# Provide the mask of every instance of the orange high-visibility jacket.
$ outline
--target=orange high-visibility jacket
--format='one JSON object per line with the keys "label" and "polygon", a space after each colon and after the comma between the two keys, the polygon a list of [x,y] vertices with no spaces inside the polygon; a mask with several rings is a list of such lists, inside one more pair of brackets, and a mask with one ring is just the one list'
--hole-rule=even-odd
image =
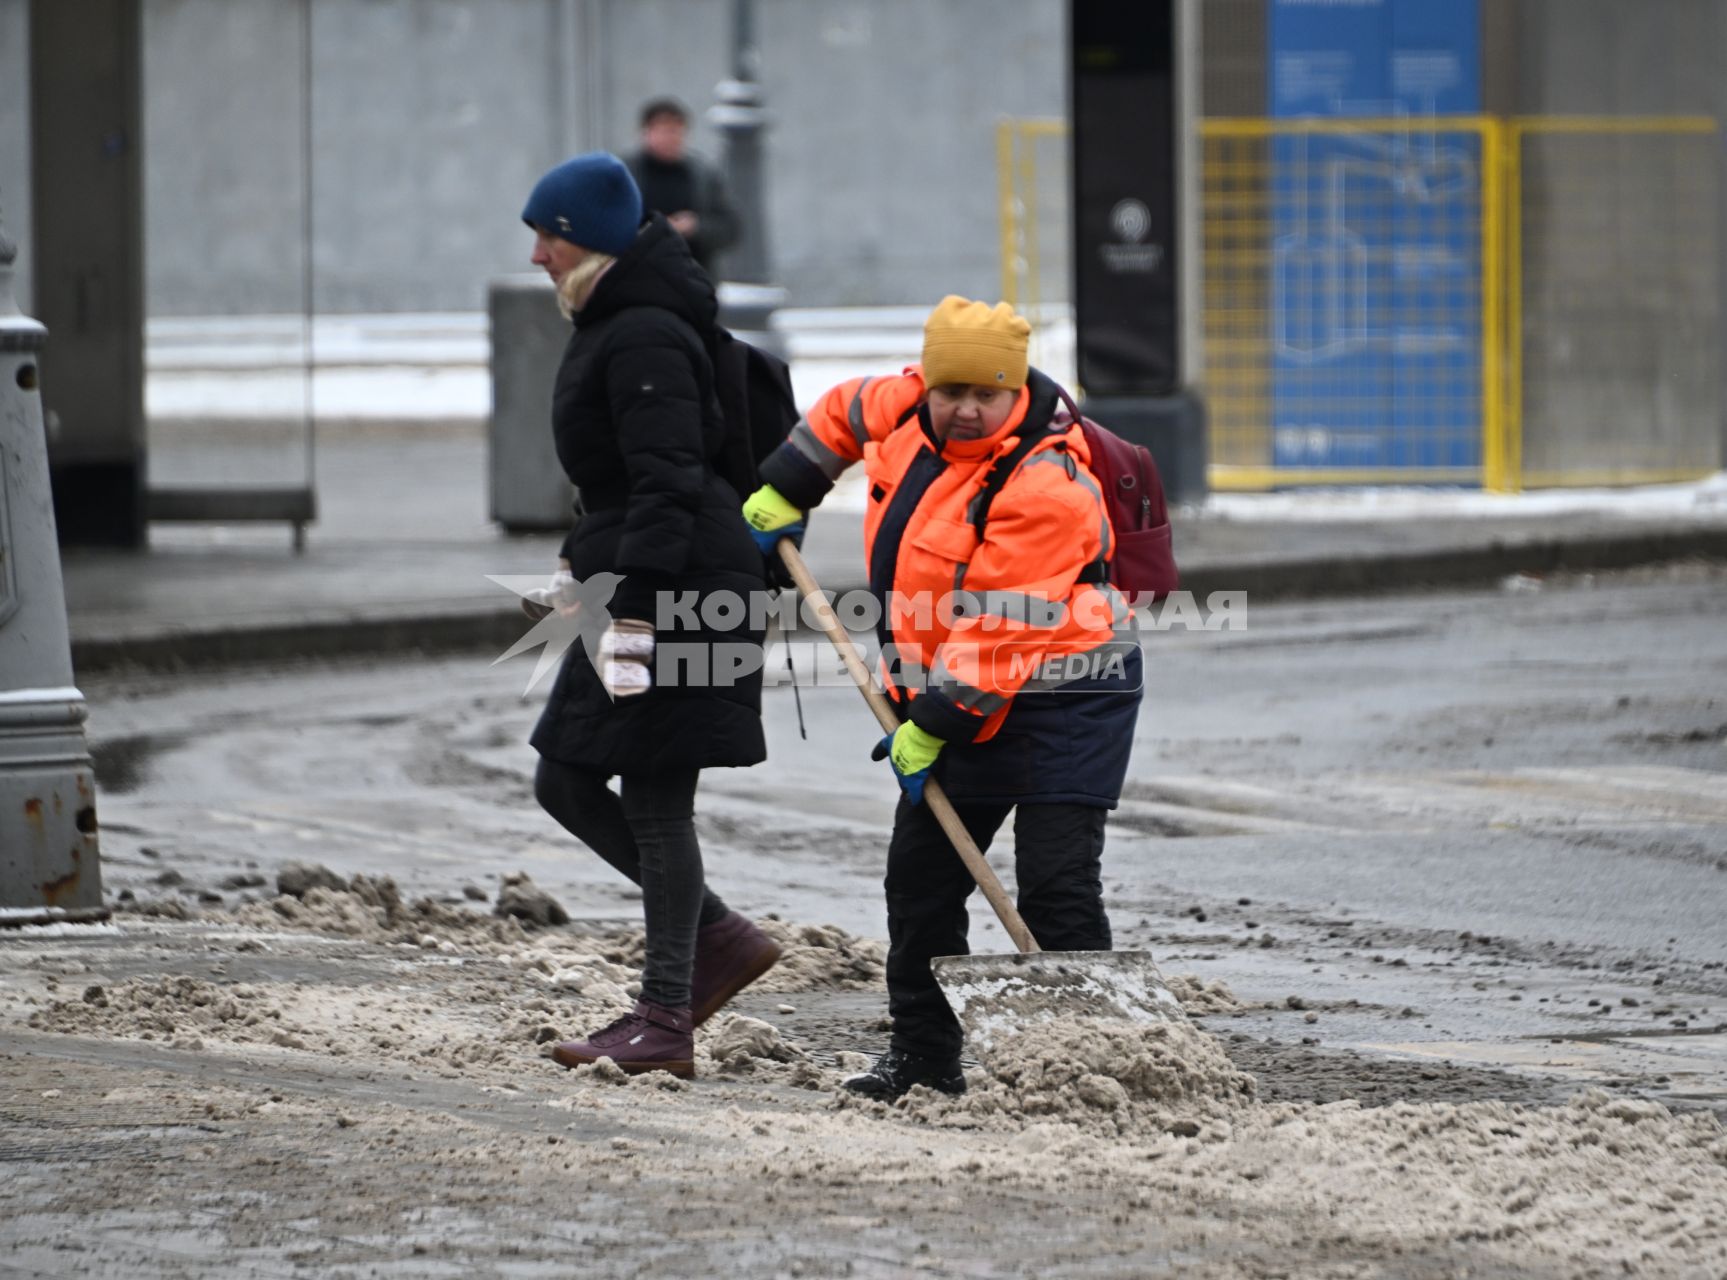
{"label": "orange high-visibility jacket", "polygon": [[[762,477],[798,507],[814,507],[847,466],[863,461],[868,493],[863,535],[872,591],[883,607],[884,678],[897,698],[910,698],[909,719],[948,741],[981,742],[993,736],[1023,688],[1052,689],[1080,675],[1095,677],[1099,649],[1122,640],[1118,630],[1131,619],[1125,600],[1102,580],[1114,538],[1098,483],[1087,467],[1090,455],[1079,426],[1050,430],[1058,405],[1054,384],[1034,370],[1002,429],[983,440],[938,442],[916,410],[926,396],[920,369],[914,365],[899,376],[850,380],[824,394],[782,447],[763,464]],[[991,504],[981,542],[974,528],[975,502],[994,463],[1013,449],[1023,428],[1049,432],[1010,475]],[[1076,658],[1094,653],[1091,665]]]}

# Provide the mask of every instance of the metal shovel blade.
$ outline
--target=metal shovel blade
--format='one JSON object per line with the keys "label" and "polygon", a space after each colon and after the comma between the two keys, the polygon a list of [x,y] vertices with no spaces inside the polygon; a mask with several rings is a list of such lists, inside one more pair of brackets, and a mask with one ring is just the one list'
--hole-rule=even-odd
{"label": "metal shovel blade", "polygon": [[1184,1010],[1163,979],[1149,952],[1091,952],[940,956],[931,960],[932,971],[974,1049],[987,1049],[999,1038],[1038,1022],[1062,1018],[1121,1019],[1144,1024],[1186,1020]]}

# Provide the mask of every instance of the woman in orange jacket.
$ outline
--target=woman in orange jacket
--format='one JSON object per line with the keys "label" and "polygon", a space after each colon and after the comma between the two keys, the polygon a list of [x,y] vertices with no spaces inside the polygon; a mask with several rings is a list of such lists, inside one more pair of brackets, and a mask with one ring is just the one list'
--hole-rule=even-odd
{"label": "woman in orange jacket", "polygon": [[765,484],[745,503],[744,514],[766,549],[801,523],[848,467],[863,461],[868,487],[863,549],[881,614],[882,677],[904,720],[880,746],[901,784],[886,872],[890,1046],[870,1071],[845,1081],[857,1093],[890,1100],[920,1083],[951,1093],[963,1092],[959,1027],[929,969],[931,956],[965,953],[971,877],[922,800],[924,781],[937,776],[981,849],[1013,809],[1019,909],[1040,945],[1051,950],[1108,950],[1111,943],[1100,872],[1106,813],[1119,801],[1140,697],[1142,667],[1130,609],[1106,579],[1114,536],[1082,432],[1063,410],[1061,389],[1026,363],[1030,325],[1009,308],[949,296],[927,318],[922,362],[898,376],[852,380],[827,392],[760,471]]}

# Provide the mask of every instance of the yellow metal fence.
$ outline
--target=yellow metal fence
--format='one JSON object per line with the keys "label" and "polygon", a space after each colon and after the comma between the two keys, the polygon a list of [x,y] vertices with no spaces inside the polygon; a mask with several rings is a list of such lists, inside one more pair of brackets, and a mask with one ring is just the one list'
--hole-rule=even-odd
{"label": "yellow metal fence", "polygon": [[[1714,120],[1707,119],[1442,117],[1419,120],[1206,120],[1201,136],[1203,366],[1215,487],[1243,489],[1349,483],[1466,483],[1506,492],[1537,485],[1645,482],[1703,475],[1721,466]],[[1065,191],[1064,123],[1009,120],[999,131],[1003,296],[1034,314],[1066,292]]]}

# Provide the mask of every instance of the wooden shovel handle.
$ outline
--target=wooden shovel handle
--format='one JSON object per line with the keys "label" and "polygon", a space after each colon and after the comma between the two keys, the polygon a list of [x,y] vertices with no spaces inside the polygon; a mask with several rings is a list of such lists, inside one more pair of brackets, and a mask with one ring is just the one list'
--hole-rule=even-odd
{"label": "wooden shovel handle", "polygon": [[[883,693],[876,687],[855,646],[843,628],[791,539],[780,539],[777,551],[796,585],[797,590],[837,652],[885,732],[892,734],[902,722]],[[1028,955],[1041,950],[994,872],[970,836],[939,784],[932,777],[925,782],[924,803],[928,805],[1019,951]]]}

